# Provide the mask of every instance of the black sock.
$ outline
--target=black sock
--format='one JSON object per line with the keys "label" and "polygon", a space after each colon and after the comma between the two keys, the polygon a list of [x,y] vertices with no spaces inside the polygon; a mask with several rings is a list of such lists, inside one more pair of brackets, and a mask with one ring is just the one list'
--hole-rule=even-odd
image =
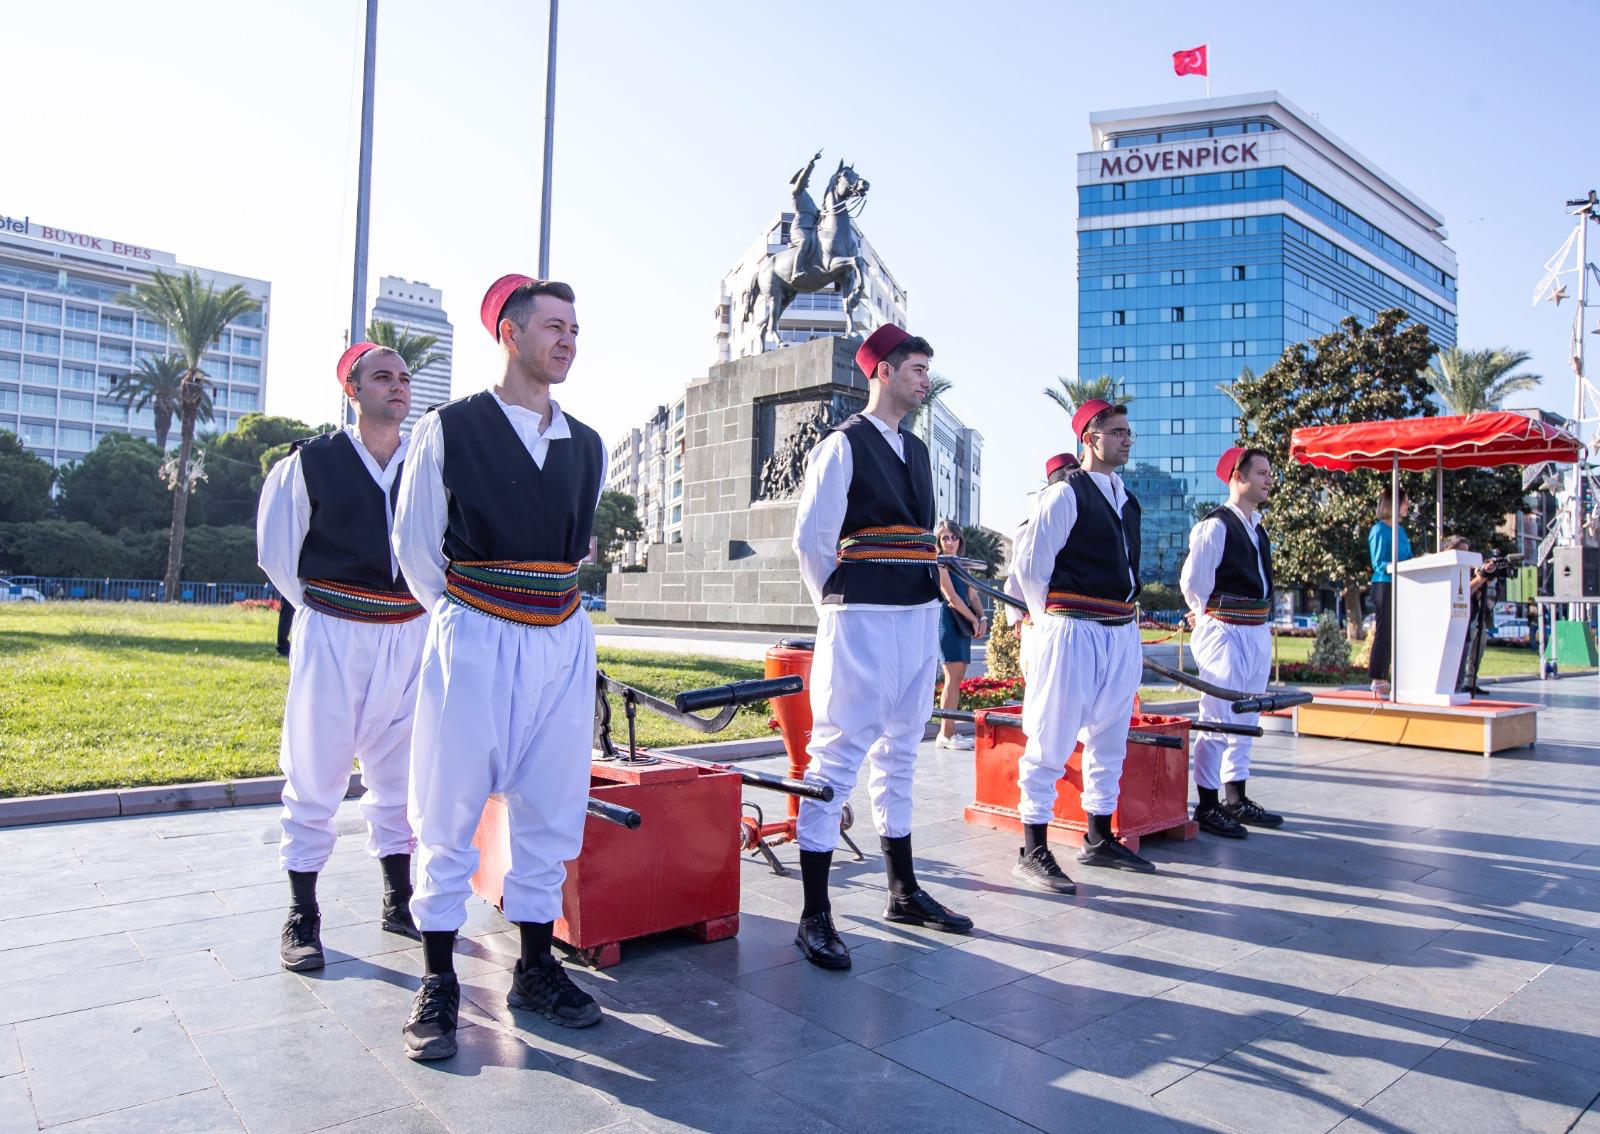
{"label": "black sock", "polygon": [[1215,807],[1218,803],[1218,793],[1217,789],[1196,785],[1196,789],[1198,793],[1200,806],[1208,808]]}
{"label": "black sock", "polygon": [[1024,838],[1024,854],[1031,855],[1034,851],[1048,848],[1048,824],[1025,824],[1023,828]]}
{"label": "black sock", "polygon": [[1246,797],[1246,780],[1230,781],[1225,785],[1227,802],[1233,806],[1242,803]]}
{"label": "black sock", "polygon": [[553,937],[553,922],[531,923],[519,923],[521,954],[521,965],[525,971],[537,965],[550,963]]}
{"label": "black sock", "polygon": [[408,901],[412,893],[412,884],[410,870],[411,858],[410,854],[394,854],[380,858],[379,863],[383,873],[385,897],[393,904]]}
{"label": "black sock", "polygon": [[289,870],[288,875],[292,893],[292,908],[313,913],[318,907],[316,892],[318,873],[314,871],[299,871]]}
{"label": "black sock", "polygon": [[1084,842],[1090,845],[1098,845],[1103,842],[1112,840],[1111,815],[1091,815],[1087,817],[1089,822]]}
{"label": "black sock", "polygon": [[898,897],[907,897],[918,888],[913,863],[910,835],[891,838],[880,836],[880,845],[885,857],[886,870],[890,893]]}
{"label": "black sock", "polygon": [[828,893],[828,876],[831,865],[832,851],[819,852],[800,850],[800,857],[804,903],[801,916],[803,918],[832,911]]}
{"label": "black sock", "polygon": [[424,953],[425,975],[433,975],[454,974],[453,959],[453,950],[457,935],[455,931],[422,931]]}

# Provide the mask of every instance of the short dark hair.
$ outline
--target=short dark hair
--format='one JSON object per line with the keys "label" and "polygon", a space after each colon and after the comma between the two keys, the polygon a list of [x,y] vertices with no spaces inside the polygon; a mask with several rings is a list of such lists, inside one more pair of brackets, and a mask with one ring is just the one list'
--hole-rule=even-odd
{"label": "short dark hair", "polygon": [[502,307],[499,319],[509,319],[520,329],[525,329],[529,318],[536,305],[537,296],[546,295],[570,303],[575,303],[575,294],[570,285],[556,281],[534,281],[515,290]]}
{"label": "short dark hair", "polygon": [[1127,407],[1122,404],[1115,404],[1108,407],[1093,417],[1085,426],[1084,433],[1094,430],[1099,431],[1110,418],[1118,415],[1127,416]]}
{"label": "short dark hair", "polygon": [[1263,449],[1251,447],[1244,450],[1235,466],[1235,474],[1241,474],[1247,472],[1252,459],[1259,457],[1270,462],[1270,454]]}
{"label": "short dark hair", "polygon": [[912,336],[905,340],[887,354],[883,360],[887,362],[892,370],[897,370],[911,354],[922,354],[931,359],[934,353],[933,349],[926,339],[918,336]]}
{"label": "short dark hair", "polygon": [[363,352],[350,369],[349,380],[353,383],[358,383],[364,375],[364,369],[371,369],[366,366],[369,359],[381,354],[388,354],[393,355],[401,361],[402,366],[406,366],[404,359],[395,348],[379,345],[373,349]]}

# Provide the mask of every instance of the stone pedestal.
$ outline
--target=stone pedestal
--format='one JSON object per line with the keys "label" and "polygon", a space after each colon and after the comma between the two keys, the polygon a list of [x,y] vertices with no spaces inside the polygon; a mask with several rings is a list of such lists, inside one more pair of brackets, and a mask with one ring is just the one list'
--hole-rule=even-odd
{"label": "stone pedestal", "polygon": [[647,572],[615,574],[608,579],[608,609],[619,621],[784,631],[813,629],[817,623],[791,545],[798,494],[798,459],[824,420],[836,422],[865,406],[868,385],[854,364],[855,340],[824,338],[717,365],[686,390],[683,543],[650,546]]}

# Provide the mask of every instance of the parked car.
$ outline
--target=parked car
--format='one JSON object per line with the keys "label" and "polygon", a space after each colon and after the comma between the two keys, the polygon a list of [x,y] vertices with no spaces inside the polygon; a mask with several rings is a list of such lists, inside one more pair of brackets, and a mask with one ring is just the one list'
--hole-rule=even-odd
{"label": "parked car", "polygon": [[9,602],[39,602],[44,601],[44,595],[35,588],[16,583],[4,578],[0,578],[0,603]]}
{"label": "parked car", "polygon": [[1523,619],[1506,619],[1496,623],[1489,632],[1488,637],[1492,640],[1499,642],[1510,642],[1525,643],[1530,640],[1532,633],[1530,621]]}
{"label": "parked car", "polygon": [[585,610],[604,611],[606,607],[606,599],[604,595],[590,592],[580,592],[580,603]]}

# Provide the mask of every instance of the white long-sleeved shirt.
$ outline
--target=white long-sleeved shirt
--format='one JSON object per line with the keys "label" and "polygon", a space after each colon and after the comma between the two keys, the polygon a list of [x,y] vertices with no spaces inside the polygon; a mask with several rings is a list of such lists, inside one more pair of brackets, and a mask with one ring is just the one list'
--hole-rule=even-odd
{"label": "white long-sleeved shirt", "polygon": [[[802,578],[816,609],[822,611],[823,587],[836,568],[839,541],[848,504],[848,494],[853,475],[853,458],[848,440],[840,432],[832,432],[807,455],[807,465],[797,512],[793,546],[799,559]],[[867,421],[875,425],[898,457],[905,462],[904,444],[900,433],[872,414],[863,414]],[[828,609],[877,610],[912,609],[907,607],[885,604],[847,603],[829,605]],[[919,606],[937,605],[935,599]]]}
{"label": "white long-sleeved shirt", "polygon": [[[1197,616],[1202,614],[1215,586],[1215,576],[1223,555],[1227,531],[1220,518],[1206,518],[1195,524],[1190,533],[1189,550],[1180,575],[1180,588],[1189,607]],[[1260,548],[1260,513],[1254,511],[1248,516],[1230,502],[1225,504],[1244,524],[1255,546],[1257,569],[1264,591],[1268,583]]]}
{"label": "white long-sleeved shirt", "polygon": [[[443,484],[444,440],[438,412],[430,412],[420,420],[412,437],[411,454],[402,477],[392,536],[393,549],[415,598],[430,610],[445,592],[447,560],[443,553],[443,537],[448,524],[448,494]],[[542,469],[552,440],[572,438],[571,428],[558,403],[551,401],[551,422],[541,430],[541,414],[506,402],[490,391],[537,467]],[[609,455],[601,444],[600,494],[604,492],[608,473]]]}
{"label": "white long-sleeved shirt", "polygon": [[[1061,481],[1050,485],[1036,495],[1028,519],[1018,533],[1015,546],[1015,565],[1013,570],[1035,623],[1039,623],[1045,615],[1045,603],[1056,560],[1077,521],[1077,500],[1069,482]],[[1120,518],[1128,496],[1119,474],[1088,472],[1090,477]],[[1128,597],[1131,601],[1135,583],[1134,568],[1130,561]]]}
{"label": "white long-sleeved shirt", "polygon": [[[304,478],[299,452],[295,451],[272,467],[264,483],[258,505],[257,526],[258,563],[278,592],[294,606],[303,605],[303,582],[298,575],[300,554],[309,526],[312,508]],[[381,466],[362,442],[357,426],[345,426],[344,430],[367,471],[384,494],[386,520],[392,532],[395,519],[390,492],[408,452],[410,438],[402,433],[399,445],[386,465]],[[391,572],[398,570],[398,563],[391,550]]]}
{"label": "white long-sleeved shirt", "polygon": [[[1020,546],[1021,539],[1028,520],[1024,520],[1017,530],[1012,542],[1013,552],[1013,563],[1008,565],[1008,574],[1002,589],[1005,594],[1021,602],[1026,602],[1026,598],[1022,590],[1019,576],[1015,568],[1016,549]],[[1008,610],[1008,620],[1013,623],[1022,617],[1021,613],[1014,610]]]}

